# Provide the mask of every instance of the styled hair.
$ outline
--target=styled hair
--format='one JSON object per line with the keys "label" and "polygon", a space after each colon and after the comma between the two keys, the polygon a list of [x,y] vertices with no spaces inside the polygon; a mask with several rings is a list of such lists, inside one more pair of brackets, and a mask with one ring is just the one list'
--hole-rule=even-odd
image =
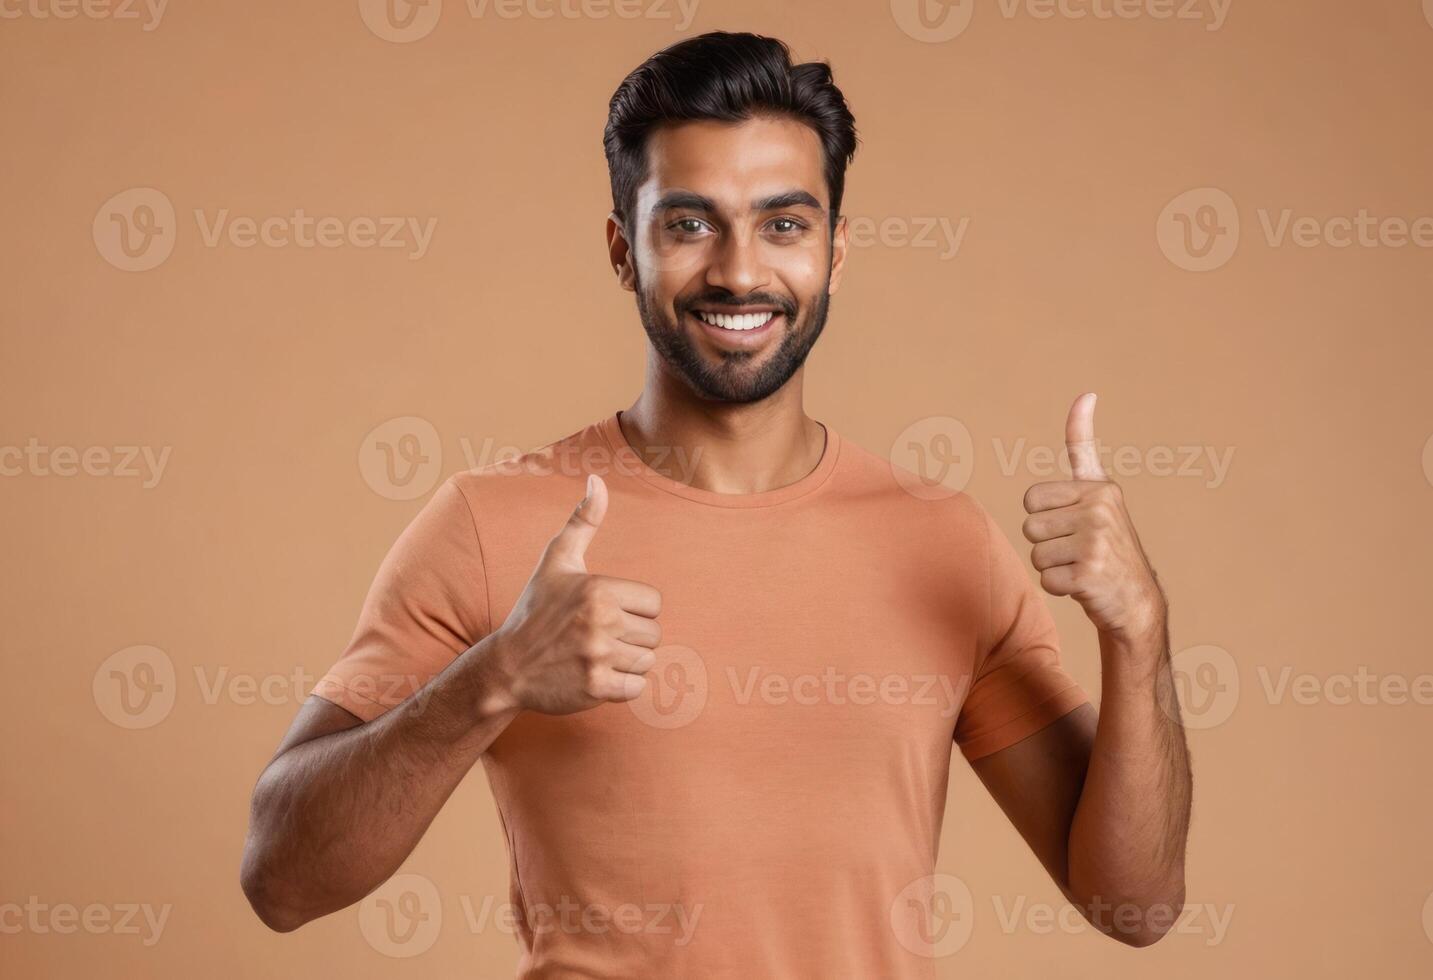
{"label": "styled hair", "polygon": [[810,126],[820,135],[832,226],[840,212],[847,166],[853,157],[858,143],[853,116],[825,61],[792,65],[788,46],[780,40],[749,33],[714,31],[681,41],[654,54],[622,80],[611,99],[603,140],[616,214],[625,223],[634,208],[637,189],[647,176],[646,140],[650,132],[661,124],[698,120],[743,121],[762,114],[787,116]]}

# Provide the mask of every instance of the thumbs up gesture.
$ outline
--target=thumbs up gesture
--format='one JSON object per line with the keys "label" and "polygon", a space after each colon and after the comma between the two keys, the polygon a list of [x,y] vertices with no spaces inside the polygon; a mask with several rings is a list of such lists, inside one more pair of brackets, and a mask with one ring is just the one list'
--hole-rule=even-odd
{"label": "thumbs up gesture", "polygon": [[514,707],[552,714],[569,714],[609,701],[629,701],[643,694],[646,684],[645,674],[653,667],[662,632],[656,620],[662,600],[657,588],[640,582],[589,573],[585,562],[586,550],[600,529],[608,504],[607,488],[600,477],[588,477],[588,491],[559,532],[549,541],[512,612],[496,633],[495,657],[504,688]]}
{"label": "thumbs up gesture", "polygon": [[1029,515],[1021,530],[1033,546],[1030,560],[1040,574],[1041,586],[1051,595],[1075,597],[1100,633],[1135,638],[1164,627],[1165,600],[1127,512],[1120,487],[1108,479],[1100,461],[1094,433],[1095,394],[1080,395],[1071,406],[1066,425],[1066,440],[1073,480],[1036,483],[1025,493],[1024,506]]}

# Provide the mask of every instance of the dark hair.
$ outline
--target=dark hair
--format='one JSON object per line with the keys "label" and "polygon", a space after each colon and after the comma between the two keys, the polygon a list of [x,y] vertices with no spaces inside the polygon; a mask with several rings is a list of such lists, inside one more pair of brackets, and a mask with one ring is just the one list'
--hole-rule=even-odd
{"label": "dark hair", "polygon": [[853,116],[825,61],[792,65],[786,43],[756,34],[715,31],[684,40],[657,52],[625,78],[611,98],[603,142],[609,169],[614,209],[624,222],[631,213],[637,188],[647,175],[646,140],[650,130],[664,123],[707,119],[739,122],[760,114],[786,115],[813,127],[821,139],[832,224],[840,211],[847,165],[853,157],[858,143]]}

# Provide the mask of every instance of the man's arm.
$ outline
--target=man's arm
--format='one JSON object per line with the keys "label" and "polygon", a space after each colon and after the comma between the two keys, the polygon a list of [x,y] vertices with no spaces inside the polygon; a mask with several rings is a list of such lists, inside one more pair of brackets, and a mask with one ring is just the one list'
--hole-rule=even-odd
{"label": "man's arm", "polygon": [[1184,861],[1191,797],[1190,769],[1164,642],[1159,643],[1159,667],[1147,674],[1108,665],[1114,660],[1131,664],[1138,660],[1100,638],[1105,665],[1100,710],[1085,704],[1017,744],[974,761],[972,767],[1064,894],[1096,928],[1131,946],[1148,946],[1172,927],[1184,904]]}
{"label": "man's arm", "polygon": [[1190,764],[1173,681],[1165,599],[1126,512],[1119,487],[1106,478],[1098,457],[1093,432],[1094,396],[1085,394],[1072,405],[1066,433],[1074,480],[1037,484],[1026,495],[1025,535],[1034,545],[1031,556],[1046,592],[1076,597],[1097,629],[1102,662],[1101,707],[1082,706],[1021,742],[974,761],[973,767],[1064,893],[1096,928],[1130,945],[1145,946],[1157,941],[1174,925],[1185,899],[1184,864],[1192,791]]}
{"label": "man's arm", "polygon": [[358,901],[392,875],[411,852],[457,784],[522,709],[562,715],[642,695],[660,640],[660,593],[648,584],[587,573],[583,556],[605,514],[608,493],[601,478],[590,477],[588,493],[544,551],[515,606],[501,627],[466,650],[408,699],[366,724],[345,709],[315,696],[306,703],[255,788],[241,874],[242,887],[260,918],[272,928],[284,932]]}
{"label": "man's arm", "polygon": [[309,697],[254,789],[241,875],[242,887],[262,922],[282,933],[358,901],[392,875],[405,860],[460,780],[517,713],[497,682],[489,660],[492,635],[464,653],[413,697],[366,724],[348,711],[317,696]]}

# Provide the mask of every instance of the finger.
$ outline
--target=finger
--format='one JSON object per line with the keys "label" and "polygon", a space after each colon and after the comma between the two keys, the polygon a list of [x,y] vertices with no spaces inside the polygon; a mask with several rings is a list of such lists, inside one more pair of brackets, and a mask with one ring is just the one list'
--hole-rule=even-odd
{"label": "finger", "polygon": [[1094,411],[1097,396],[1093,393],[1083,393],[1072,404],[1066,423],[1066,444],[1074,480],[1102,481],[1107,479],[1099,458],[1094,429]]}
{"label": "finger", "polygon": [[625,673],[644,674],[651,670],[656,664],[657,656],[653,650],[642,646],[619,641],[614,644],[608,658],[608,665],[614,670]]}
{"label": "finger", "polygon": [[608,502],[608,496],[604,481],[596,475],[589,475],[586,495],[578,504],[563,527],[548,544],[540,563],[552,565],[575,571],[585,571],[585,553],[604,517]]}
{"label": "finger", "polygon": [[1031,551],[1031,561],[1034,568],[1042,572],[1055,567],[1073,564],[1078,560],[1078,539],[1072,535],[1042,541],[1035,544]]}
{"label": "finger", "polygon": [[641,674],[624,672],[609,668],[602,668],[596,675],[588,691],[594,697],[609,701],[629,701],[641,696],[646,689],[647,679]]}
{"label": "finger", "polygon": [[661,593],[655,587],[643,582],[611,576],[592,576],[595,585],[599,585],[622,609],[639,616],[654,618],[659,615],[661,607]]}
{"label": "finger", "polygon": [[618,637],[622,641],[642,647],[654,649],[660,645],[662,632],[661,626],[657,619],[637,615],[623,610],[621,613],[623,625]]}
{"label": "finger", "polygon": [[1055,596],[1068,596],[1074,594],[1076,590],[1076,574],[1077,564],[1066,564],[1048,568],[1040,573],[1041,586],[1048,593]]}
{"label": "finger", "polygon": [[1058,508],[1068,507],[1080,501],[1087,488],[1075,481],[1051,481],[1032,485],[1027,491],[1024,498],[1024,506],[1027,512],[1033,514]]}
{"label": "finger", "polygon": [[1079,510],[1072,507],[1062,507],[1035,513],[1026,518],[1022,525],[1022,533],[1029,542],[1035,543],[1073,534],[1079,526],[1080,520]]}

